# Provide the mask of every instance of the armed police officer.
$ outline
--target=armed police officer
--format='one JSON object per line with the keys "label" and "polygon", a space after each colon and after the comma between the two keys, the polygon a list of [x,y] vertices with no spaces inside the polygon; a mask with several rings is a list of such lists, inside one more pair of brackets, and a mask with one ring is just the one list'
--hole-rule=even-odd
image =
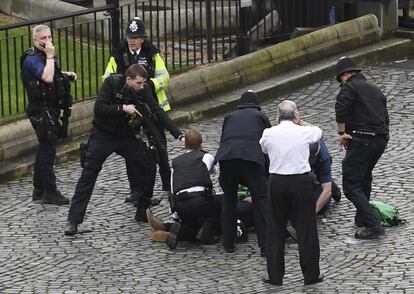
{"label": "armed police officer", "polygon": [[[61,205],[69,204],[69,199],[63,196],[57,188],[56,183],[56,177],[53,169],[56,152],[56,144],[58,140],[67,136],[68,119],[70,114],[71,98],[70,93],[70,79],[76,79],[76,74],[73,72],[61,72],[55,61],[55,50],[52,41],[52,36],[50,28],[45,25],[36,25],[33,30],[33,35],[34,47],[28,50],[21,58],[22,76],[23,83],[28,95],[28,105],[26,111],[32,125],[36,133],[39,145],[36,155],[34,167],[33,182],[34,190],[32,196],[32,201],[41,200],[46,203]],[[64,109],[62,117],[61,112],[62,107]]]}
{"label": "armed police officer", "polygon": [[[137,170],[129,176],[131,183],[137,190],[139,185],[143,190],[155,180],[155,165],[148,147],[138,135],[141,123],[145,126],[149,115],[154,115],[163,126],[168,129],[175,138],[179,138],[181,133],[174,125],[168,116],[153,99],[151,91],[145,83],[147,76],[146,70],[140,65],[135,64],[128,68],[125,75],[112,75],[106,79],[97,97],[94,109],[93,129],[89,140],[82,172],[72,199],[68,217],[68,223],[64,235],[73,235],[77,233],[78,224],[82,223],[98,175],[106,158],[114,152],[133,162],[133,164],[146,170],[145,180]],[[136,213],[144,220],[145,216],[145,209],[149,207],[151,195],[141,193]]]}
{"label": "armed police officer", "polygon": [[[171,109],[166,93],[166,89],[168,85],[170,77],[164,62],[161,57],[159,51],[146,37],[144,22],[140,18],[136,17],[128,23],[126,31],[126,38],[112,53],[108,63],[103,77],[105,78],[114,73],[125,74],[126,69],[133,64],[140,64],[147,70],[148,76],[146,83],[153,93],[153,96],[159,104],[162,109],[167,112]],[[159,166],[159,172],[162,182],[162,188],[165,192],[170,190],[170,174],[171,174],[168,156],[166,139],[163,126],[161,124],[157,124],[162,141],[162,145],[153,144],[156,149],[156,160]],[[132,196],[126,199],[127,202],[136,202],[136,198],[137,194],[133,191]],[[133,166],[127,161],[127,170],[129,174],[131,169],[138,168]]]}
{"label": "armed police officer", "polygon": [[340,144],[346,149],[346,154],[342,163],[343,183],[343,191],[346,197],[353,203],[356,208],[355,222],[357,226],[363,228],[355,233],[355,237],[359,239],[372,239],[384,234],[384,230],[369,203],[372,183],[372,171],[385,149],[389,136],[389,120],[386,98],[379,88],[368,82],[355,62],[350,57],[342,57],[336,65],[337,81],[341,84],[339,93],[336,98],[335,109]]}

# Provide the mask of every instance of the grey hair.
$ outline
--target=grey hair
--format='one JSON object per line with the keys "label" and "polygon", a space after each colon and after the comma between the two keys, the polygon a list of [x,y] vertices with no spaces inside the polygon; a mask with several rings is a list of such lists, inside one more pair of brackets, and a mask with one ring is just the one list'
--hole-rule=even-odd
{"label": "grey hair", "polygon": [[296,104],[292,101],[288,100],[285,100],[280,103],[279,104],[277,110],[277,114],[279,122],[284,120],[288,120],[293,121],[295,118],[295,113],[298,114],[298,112]]}
{"label": "grey hair", "polygon": [[33,29],[33,39],[35,39],[38,33],[40,33],[42,31],[47,30],[51,31],[50,27],[46,25],[42,24],[38,25],[36,25]]}

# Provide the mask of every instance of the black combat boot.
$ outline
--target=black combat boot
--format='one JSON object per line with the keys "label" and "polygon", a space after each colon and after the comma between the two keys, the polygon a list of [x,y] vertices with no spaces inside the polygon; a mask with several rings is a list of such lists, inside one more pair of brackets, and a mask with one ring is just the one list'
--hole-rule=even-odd
{"label": "black combat boot", "polygon": [[380,223],[379,225],[372,227],[367,227],[355,233],[355,238],[358,239],[375,239],[382,235],[386,234],[385,233],[384,229]]}
{"label": "black combat boot", "polygon": [[171,227],[171,229],[169,233],[168,234],[166,242],[168,247],[172,250],[176,249],[177,244],[178,240],[178,236],[181,226],[180,222],[175,222]]}
{"label": "black combat boot", "polygon": [[43,190],[38,188],[34,188],[32,195],[32,201],[42,200],[40,199],[42,199]]}
{"label": "black combat boot", "polygon": [[125,202],[127,203],[131,203],[136,204],[138,199],[138,192],[134,191],[132,191],[130,195],[125,198]]}
{"label": "black combat boot", "polygon": [[64,235],[71,236],[75,235],[78,231],[78,227],[77,229],[78,224],[75,222],[71,220],[69,220],[68,219],[66,228],[64,232]]}
{"label": "black combat boot", "polygon": [[147,223],[148,221],[146,213],[146,209],[140,208],[139,207],[136,209],[135,220],[138,222],[143,222]]}
{"label": "black combat boot", "polygon": [[42,195],[42,199],[44,203],[59,205],[66,205],[70,203],[70,200],[62,195],[60,191],[57,190],[52,192],[48,191],[44,191],[44,192]]}

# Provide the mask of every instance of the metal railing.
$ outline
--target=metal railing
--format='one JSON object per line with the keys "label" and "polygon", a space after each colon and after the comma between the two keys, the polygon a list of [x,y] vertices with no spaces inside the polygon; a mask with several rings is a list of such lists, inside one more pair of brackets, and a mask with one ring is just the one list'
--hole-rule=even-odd
{"label": "metal railing", "polygon": [[[78,79],[73,88],[73,95],[76,101],[95,97],[102,82],[101,77],[111,50],[115,46],[124,38],[124,30],[129,20],[137,15],[145,21],[147,36],[160,50],[168,69],[173,73],[194,65],[209,63],[225,60],[255,49],[254,45],[268,39],[275,41],[283,40],[297,26],[318,26],[327,24],[328,10],[327,0],[317,0],[311,5],[306,0],[273,0],[253,1],[251,6],[240,8],[241,0],[136,0],[131,3],[119,5],[119,0],[107,0],[107,6],[85,9],[81,11],[7,25],[0,27],[0,123],[24,112],[27,104],[27,100],[20,77],[20,57],[32,44],[31,30],[34,25],[42,23],[49,25],[52,29],[53,37],[59,64],[62,70],[77,71]],[[242,48],[244,34],[248,40],[248,48]]]}
{"label": "metal railing", "polygon": [[111,43],[109,36],[111,28],[111,19],[103,13],[110,9],[115,9],[112,5],[71,13],[67,13],[57,16],[40,18],[33,21],[25,21],[0,27],[0,119],[4,120],[17,115],[23,113],[27,105],[27,98],[21,80],[20,58],[28,48],[32,47],[32,26],[42,23],[51,27],[53,34],[53,41],[59,66],[64,71],[76,71],[79,79],[74,84],[72,90],[75,101],[95,96],[101,83],[101,76],[104,71],[104,65],[107,60]]}

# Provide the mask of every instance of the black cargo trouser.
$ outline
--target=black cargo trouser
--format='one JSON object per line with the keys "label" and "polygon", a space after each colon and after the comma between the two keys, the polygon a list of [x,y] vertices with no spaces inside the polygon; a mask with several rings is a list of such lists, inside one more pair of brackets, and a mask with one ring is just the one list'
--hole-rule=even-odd
{"label": "black cargo trouser", "polygon": [[[96,180],[103,164],[109,155],[114,152],[120,155],[126,159],[146,167],[148,171],[154,170],[154,164],[152,159],[147,158],[149,153],[148,148],[143,141],[132,136],[121,137],[95,130],[91,134],[86,152],[86,157],[83,170],[77,184],[74,195],[71,201],[71,205],[69,211],[68,219],[78,223],[82,223],[86,212],[87,206],[91,197]],[[132,180],[134,185],[147,181],[151,181],[151,179],[145,181],[139,173],[134,172],[131,176],[130,180]],[[149,173],[148,177],[153,176]]]}
{"label": "black cargo trouser", "polygon": [[353,203],[356,208],[356,221],[361,223],[364,227],[373,227],[381,224],[369,203],[372,183],[372,172],[375,166],[385,149],[386,145],[386,138],[382,136],[375,137],[369,136],[353,136],[353,139],[348,144],[345,157],[342,162],[343,182],[343,191],[345,196]]}

